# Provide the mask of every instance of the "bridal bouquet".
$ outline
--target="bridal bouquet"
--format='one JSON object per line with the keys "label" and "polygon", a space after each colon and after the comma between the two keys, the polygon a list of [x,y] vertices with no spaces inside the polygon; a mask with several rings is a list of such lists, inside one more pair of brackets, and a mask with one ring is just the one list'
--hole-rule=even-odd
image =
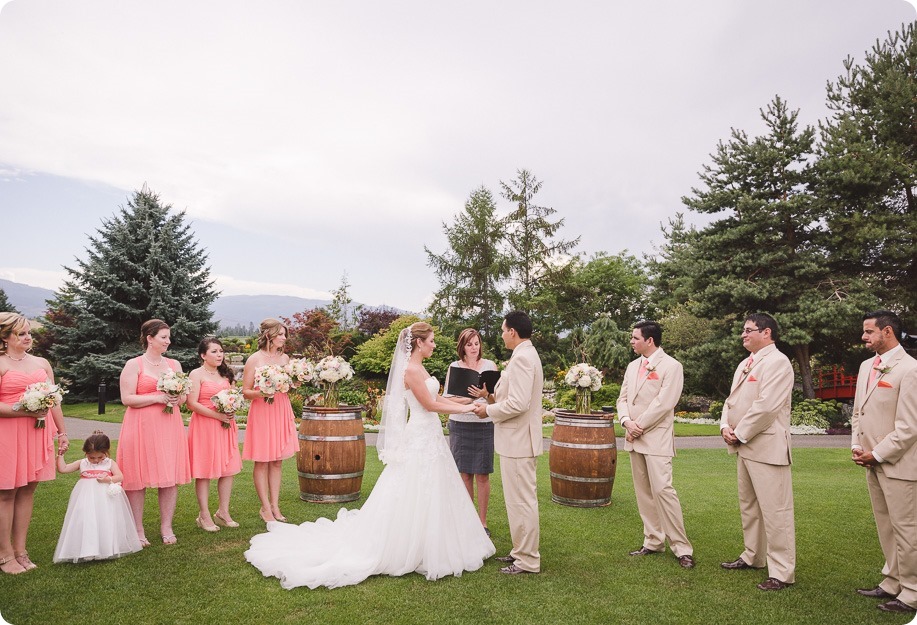
{"label": "bridal bouquet", "polygon": [[350,364],[343,357],[337,356],[327,356],[315,364],[314,371],[315,381],[327,387],[326,390],[324,404],[327,407],[338,407],[338,394],[337,385],[339,381],[352,379],[354,371]]}
{"label": "bridal bouquet", "polygon": [[[211,397],[211,401],[216,411],[229,415],[235,415],[237,411],[243,409],[247,403],[243,395],[242,390],[237,387],[229,388],[220,391]],[[223,428],[230,428],[230,422],[221,422]]]}
{"label": "bridal bouquet", "polygon": [[[37,382],[27,386],[19,400],[13,406],[13,410],[37,413],[43,413],[56,406],[61,404],[63,395],[67,392],[59,385],[48,382]],[[46,428],[44,413],[42,417],[36,417],[35,428]]]}
{"label": "bridal bouquet", "polygon": [[303,357],[298,359],[291,359],[284,369],[292,380],[294,385],[298,386],[304,383],[312,382],[315,376],[314,365],[308,360]]}
{"label": "bridal bouquet", "polygon": [[290,376],[282,367],[275,365],[264,365],[255,370],[254,388],[258,389],[264,397],[266,403],[273,404],[275,392],[288,393],[292,385],[292,381]]}
{"label": "bridal bouquet", "polygon": [[567,372],[564,378],[565,383],[576,390],[576,412],[582,414],[591,414],[591,393],[600,389],[602,385],[603,374],[596,368],[586,363],[579,363],[570,368]]}
{"label": "bridal bouquet", "polygon": [[[163,392],[172,397],[178,397],[182,395],[186,395],[191,389],[191,382],[187,373],[169,370],[161,374],[157,382],[157,390]],[[162,411],[165,413],[174,413],[173,407],[167,404]]]}

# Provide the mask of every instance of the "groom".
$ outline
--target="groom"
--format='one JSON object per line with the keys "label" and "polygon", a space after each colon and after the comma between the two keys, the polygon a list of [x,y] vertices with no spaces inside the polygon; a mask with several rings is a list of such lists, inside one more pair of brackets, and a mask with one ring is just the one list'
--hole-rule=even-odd
{"label": "groom", "polygon": [[509,555],[497,559],[511,564],[500,569],[501,573],[512,575],[540,572],[539,533],[539,514],[536,487],[536,473],[537,457],[543,453],[542,428],[542,406],[543,372],[539,356],[531,341],[532,323],[526,312],[514,311],[505,316],[502,326],[502,338],[507,348],[514,351],[494,390],[487,398],[489,404],[474,404],[474,413],[481,418],[491,417],[495,424],[495,450],[500,456],[501,475],[513,547]]}

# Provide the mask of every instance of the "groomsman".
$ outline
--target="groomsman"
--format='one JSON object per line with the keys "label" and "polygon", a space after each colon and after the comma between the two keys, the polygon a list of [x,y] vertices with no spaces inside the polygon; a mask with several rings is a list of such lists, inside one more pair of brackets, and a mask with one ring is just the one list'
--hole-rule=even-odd
{"label": "groomsman", "polygon": [[543,370],[539,355],[531,342],[532,323],[526,312],[514,311],[505,316],[502,326],[502,338],[506,347],[514,352],[495,387],[494,393],[487,396],[488,404],[473,404],[473,410],[479,418],[492,417],[495,425],[495,451],[500,457],[500,469],[513,548],[509,555],[496,559],[510,565],[500,569],[501,573],[513,575],[540,572],[540,527],[536,476],[537,456],[543,454],[542,413]]}
{"label": "groomsman", "polygon": [[910,613],[917,611],[917,360],[906,354],[899,342],[901,323],[897,315],[888,311],[876,311],[864,315],[862,340],[876,356],[863,362],[859,368],[852,420],[852,458],[855,463],[866,468],[866,478],[881,547],[886,561],[882,571],[884,578],[874,589],[857,589],[860,595],[889,600],[876,607],[887,612]]}
{"label": "groomsman", "polygon": [[782,590],[795,582],[795,566],[796,562],[794,512],[791,474],[790,429],[791,396],[794,380],[794,372],[788,358],[775,348],[779,330],[776,322],[769,314],[755,313],[746,318],[742,333],[743,344],[751,355],[739,364],[733,378],[731,391],[724,405],[720,427],[730,454],[737,454],[738,493],[745,549],[735,561],[722,563],[720,567],[731,570],[768,567],[768,578],[756,587],[762,590]]}
{"label": "groomsman", "polygon": [[666,539],[682,568],[694,568],[693,548],[686,535],[681,505],[672,483],[672,459],[675,455],[674,434],[674,410],[682,391],[684,378],[682,365],[661,349],[662,329],[655,321],[641,321],[634,326],[630,346],[639,357],[630,363],[626,370],[617,404],[620,423],[626,430],[624,449],[630,452],[633,479],[644,535],[642,547],[628,555],[639,556],[664,552]]}

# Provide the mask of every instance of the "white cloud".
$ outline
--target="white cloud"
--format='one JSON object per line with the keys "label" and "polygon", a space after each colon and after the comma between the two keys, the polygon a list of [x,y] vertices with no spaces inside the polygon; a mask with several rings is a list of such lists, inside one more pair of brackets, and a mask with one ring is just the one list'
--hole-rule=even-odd
{"label": "white cloud", "polygon": [[291,284],[239,280],[229,276],[221,275],[211,275],[215,282],[215,287],[223,296],[234,295],[283,295],[314,299],[330,300],[333,296],[327,292],[306,288]]}
{"label": "white cloud", "polygon": [[66,272],[62,270],[58,271],[16,267],[0,267],[0,278],[19,283],[52,290],[57,291],[62,287],[67,276]]}

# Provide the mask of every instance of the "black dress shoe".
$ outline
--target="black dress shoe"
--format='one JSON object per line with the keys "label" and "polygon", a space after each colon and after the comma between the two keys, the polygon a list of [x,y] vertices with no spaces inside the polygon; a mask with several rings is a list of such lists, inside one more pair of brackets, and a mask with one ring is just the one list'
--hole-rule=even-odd
{"label": "black dress shoe", "polygon": [[685,555],[683,556],[677,557],[678,562],[681,567],[686,569],[690,569],[695,567],[695,561],[692,555]]}
{"label": "black dress shoe", "polygon": [[509,563],[513,563],[515,562],[515,558],[511,555],[507,555],[505,556],[495,557],[495,560],[501,562]]}
{"label": "black dress shoe", "polygon": [[768,591],[775,591],[784,589],[790,586],[791,584],[777,579],[772,577],[768,577],[765,581],[757,585],[756,587],[761,590]]}
{"label": "black dress shoe", "polygon": [[897,613],[913,613],[917,612],[917,608],[911,607],[897,599],[893,599],[885,603],[879,604],[877,608],[883,611]]}
{"label": "black dress shoe", "polygon": [[725,562],[720,564],[721,568],[729,570],[736,570],[751,569],[764,568],[762,567],[755,567],[745,562],[741,557],[731,562]]}
{"label": "black dress shoe", "polygon": [[637,556],[654,555],[662,553],[662,551],[654,551],[649,549],[645,547],[641,547],[640,549],[628,553],[631,556]]}
{"label": "black dress shoe", "polygon": [[874,589],[857,589],[856,591],[859,595],[872,598],[883,599],[890,599],[896,596],[890,593],[889,593],[877,585]]}

